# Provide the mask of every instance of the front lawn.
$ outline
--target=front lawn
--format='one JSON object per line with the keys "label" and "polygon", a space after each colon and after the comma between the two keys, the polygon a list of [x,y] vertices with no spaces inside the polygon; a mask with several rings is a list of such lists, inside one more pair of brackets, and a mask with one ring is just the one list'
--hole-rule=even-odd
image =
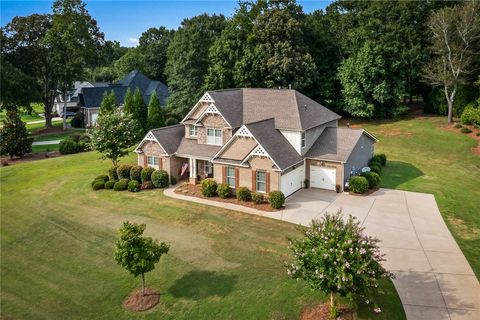
{"label": "front lawn", "polygon": [[377,152],[387,154],[389,160],[382,174],[381,187],[428,193],[434,194],[440,210],[447,224],[473,269],[477,277],[480,278],[480,155],[473,153],[471,149],[479,146],[477,141],[459,132],[453,132],[442,129],[446,123],[446,117],[417,117],[394,121],[370,122],[356,122],[360,125],[371,132],[380,140],[376,146]]}
{"label": "front lawn", "polygon": [[[147,223],[146,234],[171,244],[171,252],[160,263],[155,271],[146,276],[147,285],[161,291],[160,304],[152,310],[135,316],[147,319],[298,319],[302,307],[317,303],[325,298],[322,294],[314,293],[302,282],[289,279],[283,266],[285,260],[290,258],[286,237],[299,235],[293,225],[275,220],[177,200],[165,197],[160,189],[138,193],[120,192],[105,190],[95,192],[90,189],[90,181],[109,167],[109,162],[98,160],[98,154],[90,152],[16,165],[1,168],[1,286],[0,297],[2,317],[14,319],[132,319],[134,314],[121,308],[121,302],[140,282],[114,263],[113,254],[116,232],[124,220]],[[381,285],[387,294],[378,298],[382,313],[377,317],[360,301],[359,319],[405,319],[402,307],[391,281],[386,281]]]}

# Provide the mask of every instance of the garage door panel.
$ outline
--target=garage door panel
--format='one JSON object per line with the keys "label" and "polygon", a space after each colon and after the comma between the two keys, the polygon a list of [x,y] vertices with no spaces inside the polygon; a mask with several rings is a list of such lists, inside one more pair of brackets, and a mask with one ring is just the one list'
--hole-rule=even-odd
{"label": "garage door panel", "polygon": [[305,174],[304,167],[302,164],[302,166],[295,169],[286,174],[281,176],[281,191],[285,194],[283,195],[288,196],[292,194],[303,187],[303,185]]}
{"label": "garage door panel", "polygon": [[336,182],[336,168],[329,168],[311,165],[310,169],[310,186],[314,188],[318,188],[330,190],[335,190]]}

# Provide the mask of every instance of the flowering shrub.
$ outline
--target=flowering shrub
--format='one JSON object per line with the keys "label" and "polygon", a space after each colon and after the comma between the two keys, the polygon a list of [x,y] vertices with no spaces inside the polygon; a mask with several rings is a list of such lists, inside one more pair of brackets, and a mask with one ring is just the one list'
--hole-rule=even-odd
{"label": "flowering shrub", "polygon": [[378,279],[394,276],[382,267],[380,262],[385,260],[378,247],[378,239],[366,236],[360,224],[354,217],[350,216],[346,222],[342,219],[341,210],[335,214],[327,214],[319,220],[314,220],[310,227],[299,227],[305,238],[301,239],[290,239],[290,247],[294,255],[294,262],[286,265],[288,275],[293,278],[305,280],[313,289],[322,291],[330,295],[330,314],[332,318],[338,317],[337,294],[343,297],[353,294],[359,295],[366,299],[371,299],[373,290],[378,288]]}

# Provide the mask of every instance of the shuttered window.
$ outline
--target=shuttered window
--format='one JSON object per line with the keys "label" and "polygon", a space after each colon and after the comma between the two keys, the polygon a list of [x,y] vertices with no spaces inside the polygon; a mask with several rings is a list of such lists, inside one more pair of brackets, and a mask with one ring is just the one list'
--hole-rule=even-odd
{"label": "shuttered window", "polygon": [[226,182],[231,188],[235,188],[235,168],[233,167],[226,167]]}
{"label": "shuttered window", "polygon": [[262,170],[258,170],[257,172],[256,170],[256,191],[259,192],[266,192],[266,172]]}

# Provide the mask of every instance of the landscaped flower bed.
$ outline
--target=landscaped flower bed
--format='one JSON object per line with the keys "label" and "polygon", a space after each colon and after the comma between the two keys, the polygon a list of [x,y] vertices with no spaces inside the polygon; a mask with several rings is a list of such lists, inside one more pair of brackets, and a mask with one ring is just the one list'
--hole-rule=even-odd
{"label": "landscaped flower bed", "polygon": [[276,209],[272,208],[268,202],[266,201],[260,203],[256,203],[253,201],[242,201],[238,200],[235,196],[233,196],[226,198],[222,198],[217,195],[210,197],[205,197],[202,193],[201,184],[196,184],[194,185],[192,184],[185,183],[175,189],[175,193],[200,198],[221,202],[230,203],[247,207],[253,208],[259,210],[271,212],[282,210],[283,209]]}

